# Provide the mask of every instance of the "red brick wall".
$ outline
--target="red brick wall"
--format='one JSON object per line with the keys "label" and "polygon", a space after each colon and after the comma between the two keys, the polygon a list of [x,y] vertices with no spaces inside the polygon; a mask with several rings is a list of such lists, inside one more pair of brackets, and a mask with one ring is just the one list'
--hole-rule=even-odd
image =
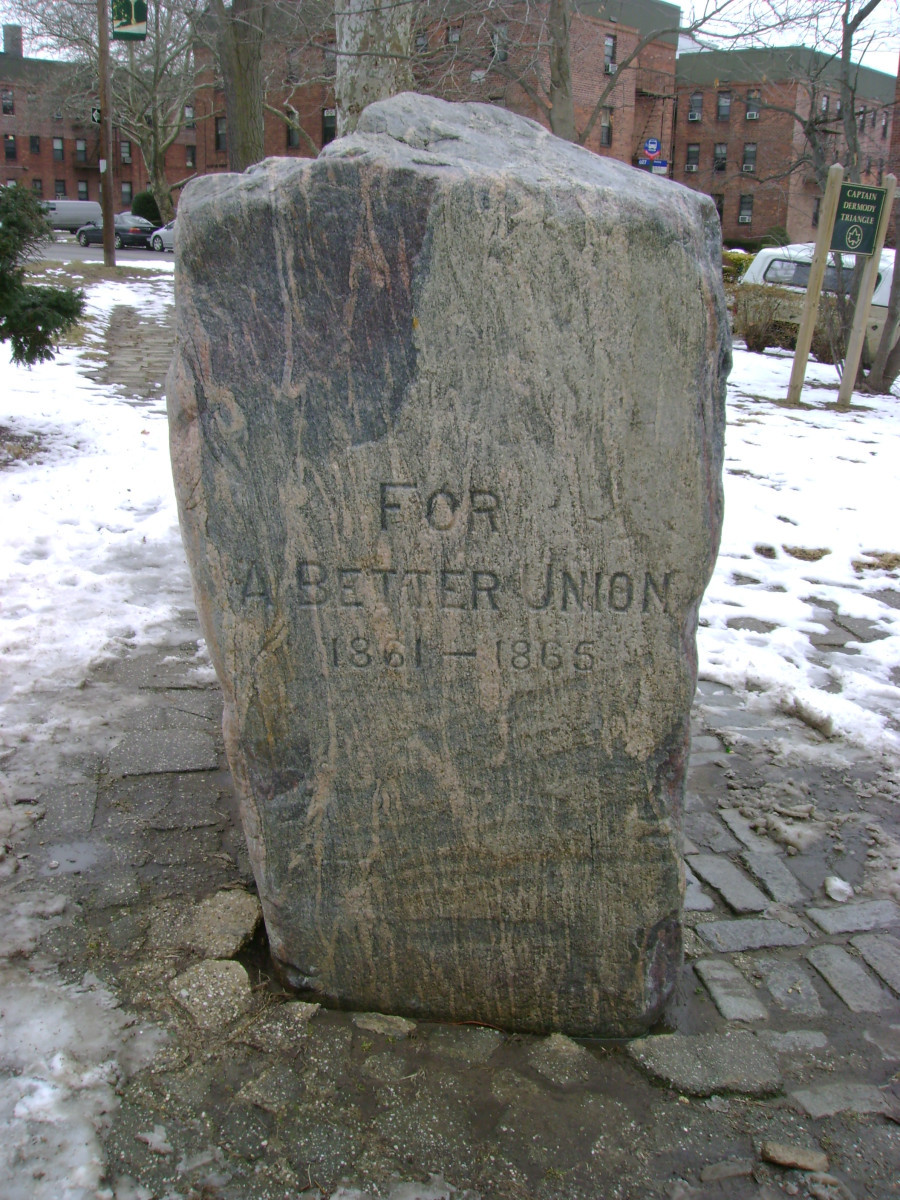
{"label": "red brick wall", "polygon": [[[808,114],[809,97],[796,82],[755,84],[725,84],[718,86],[679,85],[674,179],[694,189],[723,197],[722,228],[725,241],[759,238],[774,228],[786,229],[789,240],[796,243],[815,239],[814,213],[821,191],[809,165],[797,166],[806,149],[801,126],[791,113]],[[856,105],[858,114],[865,108],[864,128],[859,130],[863,182],[878,184],[887,162],[890,131],[894,120],[892,111],[860,96]],[[751,90],[759,90],[761,102],[758,120],[746,120],[746,97]],[[720,92],[732,93],[731,115],[727,121],[717,119],[717,97]],[[742,170],[746,143],[757,144],[756,171],[747,174]],[[753,195],[751,224],[738,223],[741,195]],[[689,122],[690,98],[696,91],[703,95],[702,120]],[[726,171],[714,171],[714,147],[717,142],[727,145]],[[699,167],[695,173],[686,170],[689,145],[699,145]],[[829,96],[830,112],[836,112],[837,92]],[[835,141],[839,154],[843,139],[839,134]]]}

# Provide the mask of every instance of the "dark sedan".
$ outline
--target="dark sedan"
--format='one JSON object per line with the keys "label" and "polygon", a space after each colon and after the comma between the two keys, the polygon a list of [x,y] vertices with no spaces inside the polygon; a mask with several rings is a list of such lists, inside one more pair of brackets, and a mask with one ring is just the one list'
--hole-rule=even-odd
{"label": "dark sedan", "polygon": [[[143,218],[126,213],[127,221],[118,215],[114,222],[114,243],[116,249],[139,246],[146,248],[150,248],[150,238],[154,230],[154,225]],[[98,243],[103,244],[103,228],[101,223],[91,222],[78,229],[76,239],[81,246]]]}

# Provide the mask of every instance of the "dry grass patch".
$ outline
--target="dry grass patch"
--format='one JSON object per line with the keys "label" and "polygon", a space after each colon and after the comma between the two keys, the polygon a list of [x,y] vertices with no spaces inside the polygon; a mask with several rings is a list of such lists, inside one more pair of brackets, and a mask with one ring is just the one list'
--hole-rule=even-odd
{"label": "dry grass patch", "polygon": [[827,548],[808,548],[796,546],[790,546],[782,544],[782,548],[785,553],[792,557],[803,561],[814,562],[818,561],[832,552]]}
{"label": "dry grass patch", "polygon": [[16,433],[6,426],[0,425],[0,469],[5,469],[17,462],[32,460],[43,448],[43,441],[39,434],[31,433]]}
{"label": "dry grass patch", "polygon": [[883,570],[889,572],[896,571],[900,566],[900,553],[888,551],[874,551],[864,551],[865,559],[853,560],[852,565],[856,572],[860,573],[866,570]]}

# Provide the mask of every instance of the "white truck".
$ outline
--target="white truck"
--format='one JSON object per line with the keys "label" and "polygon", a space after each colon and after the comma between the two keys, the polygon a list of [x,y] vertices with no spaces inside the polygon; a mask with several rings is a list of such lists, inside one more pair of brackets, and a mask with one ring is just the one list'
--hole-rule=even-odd
{"label": "white truck", "polygon": [[102,223],[102,210],[99,202],[64,199],[60,198],[43,202],[43,207],[53,228],[74,233],[82,226],[91,222]]}
{"label": "white truck", "polygon": [[[769,345],[784,344],[784,332],[792,329],[794,340],[800,319],[814,251],[814,243],[802,243],[761,250],[754,258],[737,288],[735,332],[758,350],[766,339],[764,324],[777,325]],[[884,250],[881,255],[878,274],[867,322],[866,339],[863,352],[864,361],[870,362],[877,348],[886,317],[894,267],[895,250]],[[823,297],[849,293],[855,263],[854,255],[831,253],[823,282]],[[760,288],[765,285],[780,289],[769,303]],[[773,311],[778,320],[772,322]]]}

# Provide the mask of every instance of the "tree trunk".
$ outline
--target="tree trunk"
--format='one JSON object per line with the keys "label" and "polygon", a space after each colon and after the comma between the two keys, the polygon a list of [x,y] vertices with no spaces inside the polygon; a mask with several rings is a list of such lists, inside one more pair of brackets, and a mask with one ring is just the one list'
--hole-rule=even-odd
{"label": "tree trunk", "polygon": [[552,132],[557,136],[573,142],[577,141],[572,91],[570,49],[571,0],[550,0],[549,13],[550,46],[549,51],[550,73],[550,123]]}
{"label": "tree trunk", "polygon": [[229,170],[240,172],[264,158],[264,109],[263,44],[266,0],[233,0],[230,10],[225,10],[221,0],[217,0],[212,9],[217,19],[216,41],[218,58],[225,90],[227,151]]}
{"label": "tree trunk", "polygon": [[874,393],[887,394],[891,389],[900,369],[900,345],[896,344],[898,331],[900,327],[900,271],[895,264],[886,317],[881,336],[866,383],[867,390]]}
{"label": "tree trunk", "polygon": [[153,168],[149,173],[150,177],[149,188],[158,206],[161,218],[164,224],[173,218],[175,214],[170,188],[167,181],[165,169],[165,154],[155,157]]}
{"label": "tree trunk", "polygon": [[414,5],[393,0],[336,0],[335,17],[337,52],[335,90],[337,113],[337,130],[339,137],[355,129],[362,109],[369,104],[411,88],[413,84],[410,55],[410,44]]}

